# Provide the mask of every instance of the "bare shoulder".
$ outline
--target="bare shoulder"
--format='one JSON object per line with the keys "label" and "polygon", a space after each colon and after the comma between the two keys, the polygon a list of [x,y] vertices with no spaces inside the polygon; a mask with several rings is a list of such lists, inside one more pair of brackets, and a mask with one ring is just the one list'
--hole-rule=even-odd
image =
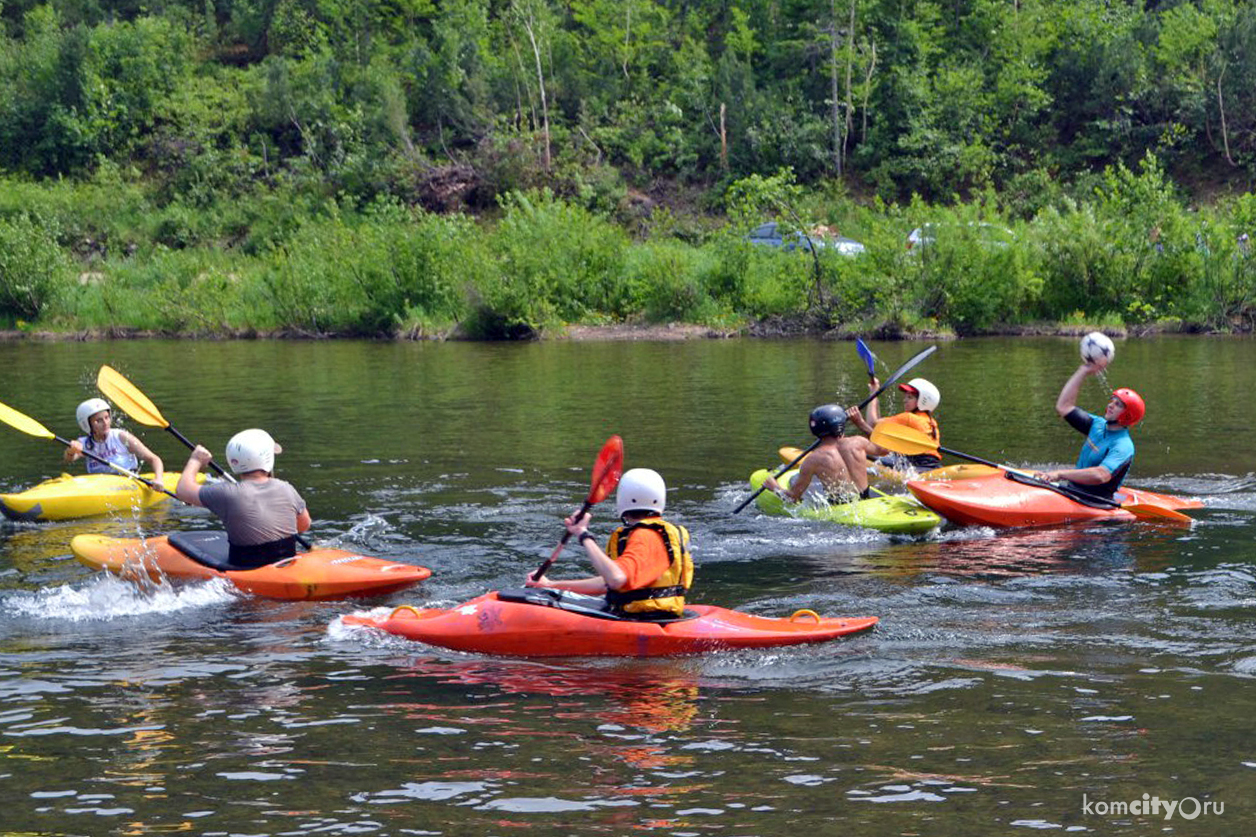
{"label": "bare shoulder", "polygon": [[808,473],[826,473],[838,467],[844,467],[840,454],[834,448],[823,447],[811,452],[804,461],[801,470]]}

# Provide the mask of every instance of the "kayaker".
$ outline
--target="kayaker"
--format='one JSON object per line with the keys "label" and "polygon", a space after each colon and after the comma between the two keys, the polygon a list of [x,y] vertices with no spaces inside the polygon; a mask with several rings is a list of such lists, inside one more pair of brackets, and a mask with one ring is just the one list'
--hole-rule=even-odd
{"label": "kayaker", "polygon": [[189,504],[208,508],[224,522],[230,546],[229,561],[240,567],[263,566],[296,554],[296,536],[310,528],[311,518],[305,502],[292,485],[273,476],[274,457],[283,450],[265,430],[249,429],[234,435],[226,445],[226,455],[231,469],[239,478],[239,483],[221,482],[198,485],[197,475],[212,459],[211,453],[200,444],[194,448],[181,474],[176,491],[178,498]]}
{"label": "kayaker", "polygon": [[1057,413],[1077,431],[1087,436],[1074,468],[1045,471],[1038,474],[1042,479],[1053,482],[1062,480],[1079,490],[1104,498],[1111,498],[1123,483],[1135,455],[1135,447],[1128,430],[1145,416],[1145,402],[1134,390],[1126,388],[1115,389],[1102,416],[1088,413],[1075,405],[1084,379],[1099,372],[1107,363],[1099,364],[1082,364],[1067,380],[1058,397],[1056,407]]}
{"label": "kayaker", "polygon": [[112,427],[112,409],[108,402],[100,398],[92,398],[81,403],[76,410],[77,423],[86,435],[72,441],[65,449],[64,462],[68,464],[85,457],[88,474],[103,473],[113,474],[115,470],[96,460],[83,456],[86,451],[131,472],[137,472],[140,458],[151,463],[155,485],[163,485],[164,465],[162,460],[130,432]]}
{"label": "kayaker", "polygon": [[[931,470],[942,463],[937,453],[925,453],[908,456],[892,452],[863,436],[846,436],[841,439],[839,448],[851,478],[863,499],[869,498],[867,466],[872,461],[897,469]],[[904,393],[904,411],[883,420],[900,424],[924,434],[940,445],[940,429],[933,412],[940,405],[940,393],[937,387],[924,378],[916,378],[898,386]],[[870,434],[880,419],[878,398],[873,398],[869,405],[866,419],[857,405],[847,409],[847,416],[862,432]],[[876,392],[881,386],[875,376],[869,383],[869,392]]]}
{"label": "kayaker", "polygon": [[809,427],[813,435],[821,440],[820,444],[806,456],[788,490],[782,488],[774,477],[768,477],[763,484],[766,489],[774,492],[788,502],[799,503],[815,479],[825,492],[825,499],[834,502],[844,502],[849,500],[853,483],[839,448],[847,418],[846,412],[837,404],[829,404],[815,408],[809,416]]}
{"label": "kayaker", "polygon": [[587,529],[590,517],[587,513],[578,519],[568,518],[564,521],[568,530],[584,548],[597,574],[589,578],[551,581],[546,575],[534,581],[529,573],[525,586],[553,588],[591,595],[604,595],[608,602],[622,613],[644,618],[683,614],[686,592],[692,583],[693,567],[687,530],[664,520],[661,515],[665,508],[666,488],[663,477],[651,469],[637,468],[623,474],[617,489],[616,510],[623,524],[612,533],[605,552],[599,547],[595,538]]}

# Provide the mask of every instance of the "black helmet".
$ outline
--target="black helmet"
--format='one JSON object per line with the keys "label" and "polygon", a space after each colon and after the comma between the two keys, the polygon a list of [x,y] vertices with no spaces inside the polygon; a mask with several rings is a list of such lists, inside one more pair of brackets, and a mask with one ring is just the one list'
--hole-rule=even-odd
{"label": "black helmet", "polygon": [[828,436],[839,436],[843,434],[847,418],[844,410],[840,405],[830,404],[817,407],[810,413],[809,420],[810,431],[817,437],[822,438]]}

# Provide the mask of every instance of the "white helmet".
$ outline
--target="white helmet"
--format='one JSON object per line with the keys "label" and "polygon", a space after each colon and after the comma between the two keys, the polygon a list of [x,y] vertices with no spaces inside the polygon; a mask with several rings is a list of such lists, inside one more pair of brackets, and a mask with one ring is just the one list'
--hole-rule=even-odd
{"label": "white helmet", "polygon": [[623,474],[619,483],[616,500],[616,514],[621,517],[628,511],[641,510],[652,510],[660,514],[665,510],[666,486],[660,474],[652,469],[634,468]]}
{"label": "white helmet", "polygon": [[83,432],[89,434],[91,433],[90,418],[101,411],[111,411],[111,407],[108,402],[100,398],[91,398],[81,403],[76,410],[76,415],[77,421]]}
{"label": "white helmet", "polygon": [[261,470],[269,473],[273,471],[275,455],[282,452],[281,448],[266,431],[259,429],[248,429],[233,436],[226,446],[226,455],[232,471],[238,474]]}
{"label": "white helmet", "polygon": [[907,384],[900,384],[899,388],[904,391],[915,394],[917,398],[918,409],[925,411],[931,411],[937,408],[940,403],[940,393],[936,386],[927,380],[922,378],[911,379]]}

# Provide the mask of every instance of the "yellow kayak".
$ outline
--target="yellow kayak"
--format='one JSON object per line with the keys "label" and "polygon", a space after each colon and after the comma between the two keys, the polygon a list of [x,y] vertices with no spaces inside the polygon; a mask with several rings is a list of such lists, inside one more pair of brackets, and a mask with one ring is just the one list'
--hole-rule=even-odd
{"label": "yellow kayak", "polygon": [[[986,465],[969,463],[962,463],[937,468],[918,474],[913,471],[902,471],[879,464],[872,465],[870,471],[871,475],[882,480],[903,484],[910,480],[958,480],[984,477],[1001,472],[998,468]],[[804,452],[801,448],[786,446],[778,449],[778,455],[783,463],[790,463]]]}
{"label": "yellow kayak", "polygon": [[[883,494],[867,499],[817,507],[802,503],[787,506],[780,496],[770,491],[763,491],[754,499],[760,510],[768,515],[788,515],[846,525],[873,529],[887,533],[917,535],[925,533],[941,524],[942,518],[909,496],[892,496]],[[753,489],[759,489],[770,475],[766,469],[759,469],[750,476],[750,484]],[[782,487],[788,488],[799,473],[792,469],[777,479]]]}
{"label": "yellow kayak", "polygon": [[[19,493],[0,495],[0,513],[13,520],[34,521],[50,521],[65,520],[147,508],[171,499],[168,495],[151,489],[127,477],[111,474],[75,475],[63,474]],[[173,493],[179,478],[179,472],[168,472],[163,475],[165,487]],[[151,472],[141,475],[150,481],[155,477]]]}

